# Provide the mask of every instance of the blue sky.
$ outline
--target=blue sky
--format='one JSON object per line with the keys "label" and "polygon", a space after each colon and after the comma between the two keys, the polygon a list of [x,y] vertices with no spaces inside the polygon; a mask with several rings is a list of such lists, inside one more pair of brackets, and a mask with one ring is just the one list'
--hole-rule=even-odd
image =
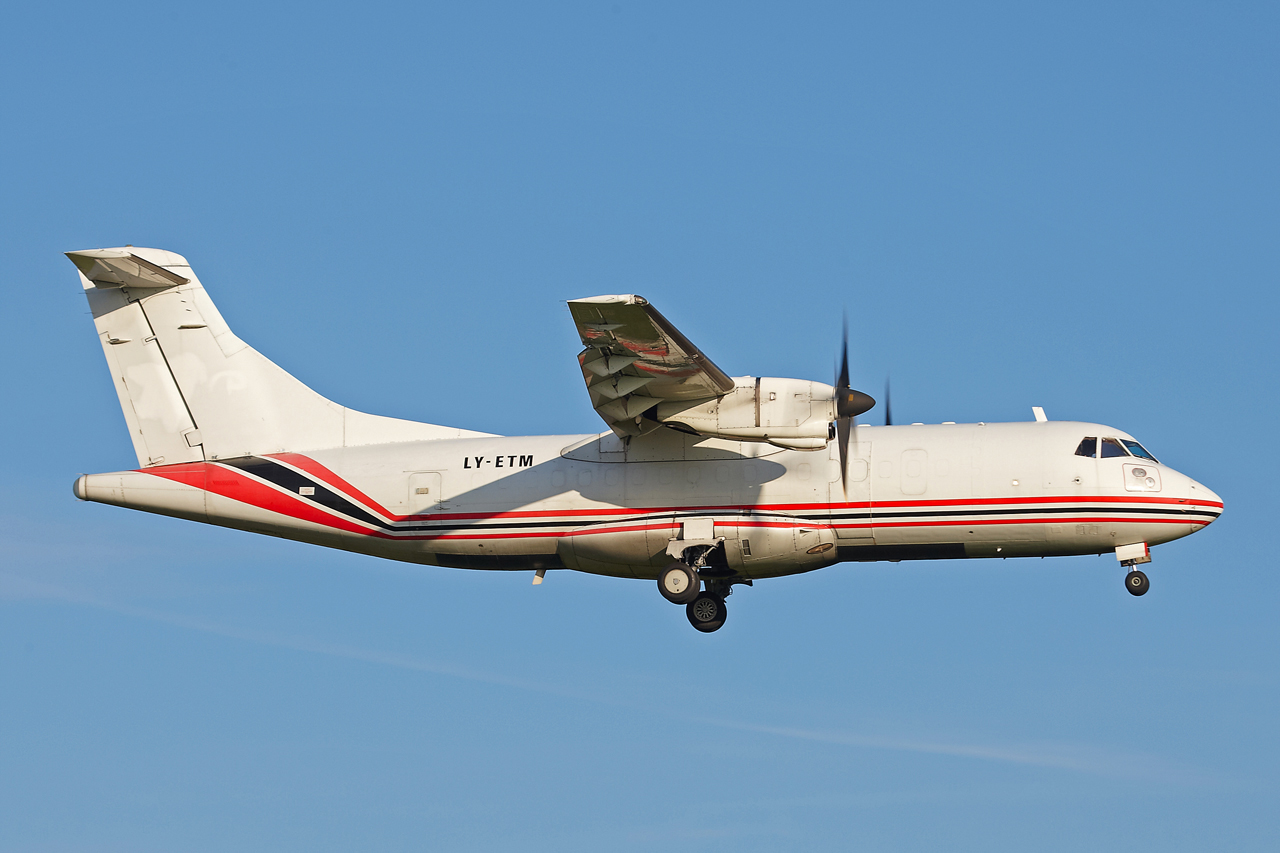
{"label": "blue sky", "polygon": [[[1272,4],[616,4],[332,5],[33,4],[6,10],[0,33],[0,208],[6,311],[0,524],[0,848],[18,850],[773,850],[785,847],[917,850],[1275,850],[1280,670],[1274,545],[1277,398],[1278,12]],[[1131,599],[1114,558],[847,565],[738,591],[725,629],[703,637],[648,584],[559,572],[535,589],[527,576],[406,566],[74,501],[74,476],[132,466],[131,449],[67,250],[132,243],[184,253],[238,334],[331,399],[368,411],[508,434],[593,432],[601,428],[582,388],[566,298],[641,292],[729,372],[831,380],[844,309],[851,319],[854,384],[876,395],[891,372],[897,421],[1027,420],[1037,404],[1053,417],[1112,423],[1224,497],[1228,512],[1209,531],[1155,550],[1150,595]]]}

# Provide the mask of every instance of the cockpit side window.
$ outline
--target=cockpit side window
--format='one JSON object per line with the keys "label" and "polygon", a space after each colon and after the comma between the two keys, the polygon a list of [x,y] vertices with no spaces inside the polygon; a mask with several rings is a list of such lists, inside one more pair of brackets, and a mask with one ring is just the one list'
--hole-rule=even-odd
{"label": "cockpit side window", "polygon": [[1131,440],[1122,439],[1121,442],[1129,451],[1134,456],[1147,459],[1158,464],[1158,460],[1153,456],[1138,442]]}
{"label": "cockpit side window", "polygon": [[1075,455],[1084,457],[1093,458],[1097,458],[1097,437],[1085,437],[1075,451]]}
{"label": "cockpit side window", "polygon": [[1129,455],[1120,442],[1113,438],[1103,438],[1101,444],[1101,458],[1124,457]]}

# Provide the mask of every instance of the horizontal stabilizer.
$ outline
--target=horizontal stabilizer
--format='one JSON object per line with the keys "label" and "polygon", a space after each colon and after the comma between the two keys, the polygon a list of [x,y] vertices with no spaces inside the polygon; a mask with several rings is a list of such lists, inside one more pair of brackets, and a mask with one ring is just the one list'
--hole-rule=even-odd
{"label": "horizontal stabilizer", "polygon": [[[130,251],[130,247],[122,249],[103,249],[87,250],[65,253],[82,274],[97,287],[112,288],[124,287],[147,288],[166,288],[190,283],[190,279],[174,272],[158,263],[146,259]],[[186,266],[185,259],[173,253],[148,250],[152,255],[169,255],[182,266]]]}

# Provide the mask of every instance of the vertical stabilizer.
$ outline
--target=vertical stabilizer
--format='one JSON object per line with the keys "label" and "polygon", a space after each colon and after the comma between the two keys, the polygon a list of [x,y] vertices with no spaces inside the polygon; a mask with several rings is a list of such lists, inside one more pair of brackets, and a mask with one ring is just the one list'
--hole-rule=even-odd
{"label": "vertical stabilizer", "polygon": [[126,247],[66,253],[78,268],[141,467],[289,451],[301,451],[379,443],[461,437],[479,433],[355,412],[325,399],[235,336],[182,256],[162,250]]}

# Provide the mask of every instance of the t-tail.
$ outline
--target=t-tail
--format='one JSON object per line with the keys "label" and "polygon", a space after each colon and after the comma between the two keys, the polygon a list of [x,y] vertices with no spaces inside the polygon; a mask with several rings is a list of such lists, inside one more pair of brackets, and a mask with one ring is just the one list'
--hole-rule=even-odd
{"label": "t-tail", "polygon": [[238,338],[227,325],[184,257],[164,250],[128,247],[67,252],[77,267],[141,468],[277,453],[478,435],[474,432],[361,413],[339,405],[318,394]]}

